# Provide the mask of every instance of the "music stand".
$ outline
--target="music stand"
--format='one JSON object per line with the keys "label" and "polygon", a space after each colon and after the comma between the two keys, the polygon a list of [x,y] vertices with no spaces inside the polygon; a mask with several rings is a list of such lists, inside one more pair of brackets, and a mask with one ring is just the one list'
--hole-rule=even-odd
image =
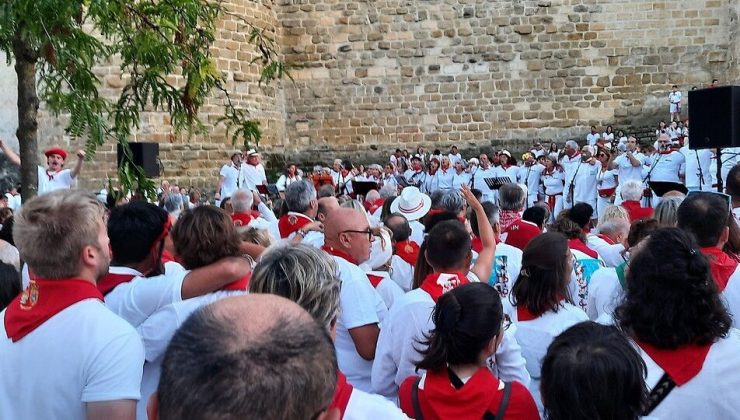
{"label": "music stand", "polygon": [[491,178],[484,178],[484,181],[491,190],[496,190],[500,189],[501,186],[508,183],[512,183],[511,179],[508,177],[493,177]]}
{"label": "music stand", "polygon": [[352,190],[356,195],[365,197],[369,191],[378,189],[378,185],[376,182],[368,181],[357,181],[353,179],[352,182]]}
{"label": "music stand", "polygon": [[670,191],[678,191],[684,194],[688,194],[688,190],[684,184],[680,183],[670,182],[665,182],[651,181],[647,183],[651,189],[655,192],[656,196],[661,197],[666,193]]}
{"label": "music stand", "polygon": [[261,184],[256,186],[258,192],[263,195],[268,196],[274,195],[278,195],[279,193],[278,189],[276,184],[272,184],[264,185]]}

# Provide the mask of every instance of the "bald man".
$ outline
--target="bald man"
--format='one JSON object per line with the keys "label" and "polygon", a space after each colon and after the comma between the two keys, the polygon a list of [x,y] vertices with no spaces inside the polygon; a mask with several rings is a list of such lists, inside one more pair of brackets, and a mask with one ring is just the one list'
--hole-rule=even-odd
{"label": "bald man", "polygon": [[350,208],[339,208],[329,213],[326,217],[323,250],[332,255],[337,264],[341,282],[340,303],[341,312],[337,325],[337,334],[335,345],[339,366],[350,384],[363,391],[370,392],[370,377],[379,331],[379,324],[387,314],[387,308],[382,298],[359,265],[369,259],[373,234],[366,217],[358,211]]}
{"label": "bald man", "polygon": [[316,220],[321,222],[325,222],[328,214],[335,210],[339,208],[340,206],[336,197],[331,196],[329,197],[323,197],[318,199],[318,207],[317,211]]}
{"label": "bald man", "polygon": [[187,419],[245,418],[281,419],[338,418],[337,410],[325,411],[331,402],[337,379],[337,365],[329,333],[296,303],[276,295],[257,294],[226,298],[202,308],[190,316],[174,336],[165,354],[159,386],[149,403],[148,414],[150,420]]}

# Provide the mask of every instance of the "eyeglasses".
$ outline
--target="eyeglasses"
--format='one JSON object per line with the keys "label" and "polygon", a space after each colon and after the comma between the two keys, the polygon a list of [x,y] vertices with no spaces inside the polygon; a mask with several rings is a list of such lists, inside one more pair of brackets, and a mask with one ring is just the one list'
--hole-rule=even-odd
{"label": "eyeglasses", "polygon": [[366,234],[369,242],[373,241],[374,234],[372,230],[369,227],[365,230],[349,230],[341,231],[340,234],[343,233],[353,233]]}

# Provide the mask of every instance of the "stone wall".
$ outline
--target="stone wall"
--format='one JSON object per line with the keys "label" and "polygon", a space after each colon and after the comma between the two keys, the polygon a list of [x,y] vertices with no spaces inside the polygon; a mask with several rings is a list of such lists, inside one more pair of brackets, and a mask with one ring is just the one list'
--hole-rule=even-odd
{"label": "stone wall", "polygon": [[[394,148],[445,148],[454,143],[466,153],[501,145],[519,151],[536,138],[545,141],[584,137],[590,125],[614,125],[615,129],[642,130],[667,117],[667,93],[675,82],[685,94],[693,85],[705,86],[713,77],[728,85],[740,78],[740,0],[381,0],[375,1],[305,0],[227,0],[228,8],[259,26],[273,30],[282,47],[284,59],[295,64],[294,82],[286,80],[266,88],[257,87],[258,69],[248,64],[254,56],[244,25],[231,15],[221,22],[214,54],[238,103],[245,104],[262,124],[264,139],[260,146],[275,167],[286,161],[327,163],[334,155],[364,161],[386,157]],[[214,188],[218,170],[233,147],[221,128],[212,129],[207,136],[173,136],[166,115],[146,112],[135,141],[159,141],[164,178],[185,185]],[[101,148],[84,172],[83,187],[101,188],[107,176],[115,177],[115,154],[112,144]],[[41,129],[42,148],[55,142],[71,149],[78,147],[63,132],[65,121],[42,113]],[[6,111],[15,101],[13,81],[0,76],[0,135],[14,132],[17,123]],[[115,96],[123,83],[116,62],[98,69],[106,95]],[[202,108],[203,121],[214,122],[220,111],[223,98],[214,97]]]}
{"label": "stone wall", "polygon": [[384,154],[397,147],[446,147],[454,143],[467,150],[505,143],[515,148],[534,139],[551,140],[585,136],[590,124],[629,128],[651,126],[667,116],[667,93],[675,82],[685,93],[692,85],[705,86],[714,76],[727,84],[737,78],[737,14],[728,13],[738,5],[716,0],[627,1],[623,0],[454,0],[349,2],[336,0],[282,1],[279,16],[283,28],[286,59],[302,63],[305,68],[295,73],[296,85],[286,85],[286,126],[292,149],[311,161],[330,149],[350,158],[372,153]]}

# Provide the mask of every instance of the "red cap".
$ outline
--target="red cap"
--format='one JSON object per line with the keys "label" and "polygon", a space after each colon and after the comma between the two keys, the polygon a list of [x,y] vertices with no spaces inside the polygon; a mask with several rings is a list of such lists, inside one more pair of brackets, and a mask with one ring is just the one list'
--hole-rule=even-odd
{"label": "red cap", "polygon": [[67,158],[67,154],[65,150],[59,147],[53,147],[49,149],[47,149],[44,153],[47,158],[51,155],[55,155],[53,154],[60,155],[65,161]]}

